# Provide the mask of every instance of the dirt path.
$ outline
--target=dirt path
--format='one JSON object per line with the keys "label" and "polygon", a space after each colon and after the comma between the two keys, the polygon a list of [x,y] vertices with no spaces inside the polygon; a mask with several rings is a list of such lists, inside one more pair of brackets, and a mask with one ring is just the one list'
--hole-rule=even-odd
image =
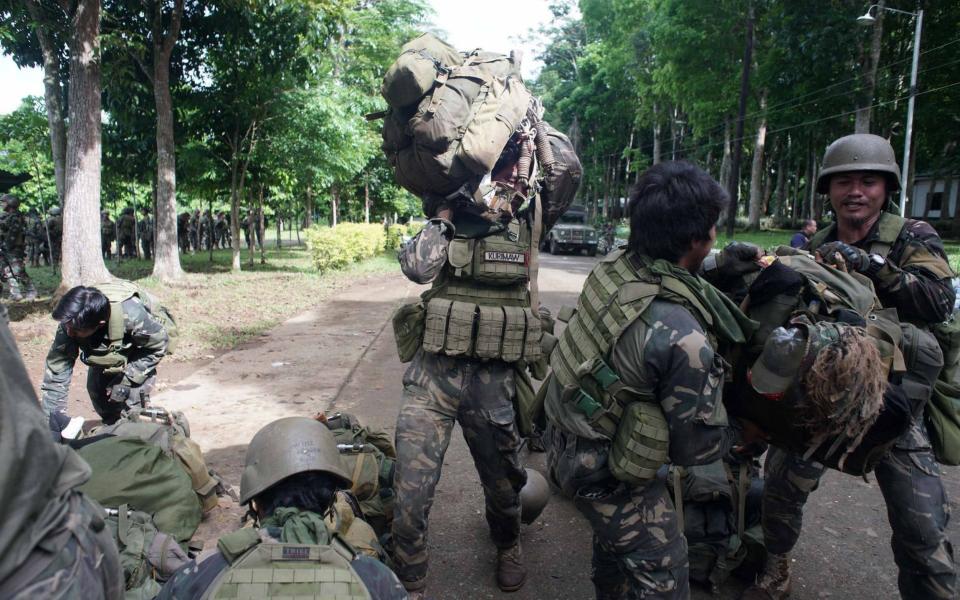
{"label": "dirt path", "polygon": [[[279,417],[333,410],[352,411],[368,423],[392,432],[400,404],[400,382],[404,367],[397,358],[388,318],[396,306],[421,290],[398,275],[362,281],[315,308],[290,319],[246,346],[224,354],[154,397],[155,404],[185,411],[211,466],[238,488],[246,444],[261,426]],[[429,543],[431,563],[427,589],[434,600],[497,598],[517,600],[594,598],[590,574],[590,532],[571,504],[555,495],[539,521],[521,531],[525,560],[530,573],[527,585],[519,593],[501,594],[492,580],[495,552],[487,534],[480,485],[461,434],[455,433],[446,457],[430,521]],[[885,508],[876,483],[829,472],[806,508],[804,534],[794,554],[796,578],[792,598],[803,600],[819,598],[872,599],[896,597],[896,571],[889,545]],[[541,284],[543,302],[554,310],[573,302],[593,262],[585,257],[543,257]],[[200,538],[211,541],[237,524],[242,510],[226,499],[219,510],[201,525]],[[693,598],[737,598],[742,585],[732,581],[716,597],[694,586]],[[958,469],[944,468],[944,479],[951,499],[960,497]],[[543,454],[524,455],[527,464],[543,470]],[[265,301],[283,290],[264,290]],[[950,526],[951,538],[958,539],[956,520]]]}

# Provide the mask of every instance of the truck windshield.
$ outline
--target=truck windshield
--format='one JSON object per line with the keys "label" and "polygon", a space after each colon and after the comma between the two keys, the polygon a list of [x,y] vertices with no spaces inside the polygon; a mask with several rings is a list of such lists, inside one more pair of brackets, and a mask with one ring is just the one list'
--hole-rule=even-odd
{"label": "truck windshield", "polygon": [[570,224],[581,225],[586,223],[586,214],[574,214],[565,214],[561,216],[559,222],[563,224]]}

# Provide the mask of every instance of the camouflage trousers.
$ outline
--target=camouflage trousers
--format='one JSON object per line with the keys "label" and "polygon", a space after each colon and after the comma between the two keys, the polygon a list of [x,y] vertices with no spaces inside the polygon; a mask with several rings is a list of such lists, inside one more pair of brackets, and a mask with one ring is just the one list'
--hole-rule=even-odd
{"label": "camouflage trousers", "polygon": [[499,361],[481,361],[426,353],[420,349],[404,375],[403,405],[398,416],[396,430],[397,459],[394,485],[396,496],[392,531],[394,550],[395,571],[408,590],[424,588],[428,562],[426,543],[428,519],[445,454],[455,422],[459,422],[476,467],[485,496],[486,518],[494,544],[499,548],[508,548],[518,543],[520,524],[519,492],[526,480],[526,474],[520,463],[519,454],[521,442],[516,423],[513,403],[516,390],[513,365]]}
{"label": "camouflage trousers", "polygon": [[641,486],[628,486],[614,479],[606,466],[610,443],[584,439],[549,424],[545,436],[550,477],[565,495],[571,496],[578,511],[586,517],[593,531],[592,578],[598,600],[689,599],[689,566],[686,541],[679,527],[679,520],[664,480],[657,478]]}
{"label": "camouflage trousers", "polygon": [[[898,585],[902,599],[953,599],[958,594],[952,546],[945,533],[950,517],[950,509],[940,475],[940,469],[930,448],[921,422],[916,419],[913,426],[875,469],[875,475],[887,507],[888,519],[892,530],[891,547],[899,570]],[[819,464],[771,447],[765,466],[765,486],[762,505],[762,522],[766,547],[772,554],[785,554],[792,550],[800,535],[803,507],[810,493],[815,490],[826,468]]]}
{"label": "camouflage trousers", "polygon": [[36,290],[31,278],[26,270],[23,256],[18,257],[8,256],[5,262],[0,259],[0,280],[8,286],[9,290],[9,295],[12,300],[20,300],[24,294],[35,297],[36,295]]}
{"label": "camouflage trousers", "polygon": [[26,600],[40,598],[56,600],[97,599],[113,600],[124,597],[124,578],[116,545],[100,514],[101,510],[78,492],[70,492],[66,507],[62,508],[61,520],[47,531],[45,536],[29,554],[20,569],[7,580],[0,583],[0,597],[15,600]]}

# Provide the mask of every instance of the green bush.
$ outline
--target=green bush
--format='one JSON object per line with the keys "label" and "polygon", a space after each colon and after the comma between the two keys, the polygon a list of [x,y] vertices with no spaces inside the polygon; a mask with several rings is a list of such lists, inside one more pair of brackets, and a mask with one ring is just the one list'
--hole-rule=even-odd
{"label": "green bush", "polygon": [[388,225],[386,229],[386,237],[385,248],[387,251],[398,250],[402,244],[404,235],[406,235],[407,228],[405,226],[398,224]]}
{"label": "green bush", "polygon": [[378,224],[342,223],[333,228],[317,225],[305,232],[308,247],[315,265],[321,273],[344,268],[350,264],[376,255],[384,251],[386,238],[383,226]]}
{"label": "green bush", "polygon": [[426,224],[426,222],[421,220],[412,220],[406,224],[406,235],[412,238],[418,234],[422,230]]}

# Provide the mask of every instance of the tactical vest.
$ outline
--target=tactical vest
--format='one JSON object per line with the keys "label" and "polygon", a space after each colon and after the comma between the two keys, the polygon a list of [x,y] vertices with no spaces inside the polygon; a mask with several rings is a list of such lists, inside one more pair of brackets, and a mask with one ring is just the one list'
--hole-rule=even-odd
{"label": "tactical vest", "polygon": [[669,432],[665,418],[652,389],[639,389],[625,385],[608,362],[610,352],[624,331],[641,316],[657,298],[679,303],[688,308],[707,333],[710,344],[716,350],[716,340],[704,324],[712,321],[708,311],[680,279],[653,274],[642,265],[642,259],[621,249],[606,256],[588,276],[575,311],[565,310],[557,317],[568,323],[549,359],[552,371],[562,391],[561,403],[566,406],[561,425],[570,432],[590,430],[602,438],[613,441],[609,462],[612,473],[620,480],[637,483],[650,479],[667,460]]}
{"label": "tactical vest", "polygon": [[530,362],[540,358],[541,326],[539,316],[531,310],[528,287],[531,235],[529,227],[515,218],[502,231],[478,238],[455,237],[449,244],[447,263],[429,291],[424,296],[426,307],[423,342],[423,349],[431,353],[515,362],[522,360]]}
{"label": "tactical vest", "polygon": [[108,373],[120,373],[127,364],[126,354],[132,344],[124,342],[125,332],[123,302],[133,297],[137,297],[150,314],[160,320],[167,332],[169,340],[166,354],[172,354],[178,334],[177,325],[169,311],[159,303],[157,299],[134,283],[123,280],[116,280],[92,286],[107,297],[110,304],[110,316],[108,321],[106,338],[101,346],[84,352],[83,361],[86,365],[101,367]]}
{"label": "tactical vest", "polygon": [[[901,235],[907,219],[888,212],[882,212],[879,219],[877,238],[872,242],[867,250],[869,253],[876,254],[886,258],[895,243]],[[836,223],[832,223],[829,227],[819,231],[810,239],[808,246],[812,252],[825,243],[830,236],[835,234],[836,228]]]}
{"label": "tactical vest", "polygon": [[327,545],[317,545],[271,542],[262,542],[257,529],[246,528],[221,537],[217,546],[230,565],[206,591],[202,598],[264,598],[285,597],[334,598],[348,600],[371,600],[371,595],[350,562],[358,556],[351,546],[336,535],[331,536]]}

